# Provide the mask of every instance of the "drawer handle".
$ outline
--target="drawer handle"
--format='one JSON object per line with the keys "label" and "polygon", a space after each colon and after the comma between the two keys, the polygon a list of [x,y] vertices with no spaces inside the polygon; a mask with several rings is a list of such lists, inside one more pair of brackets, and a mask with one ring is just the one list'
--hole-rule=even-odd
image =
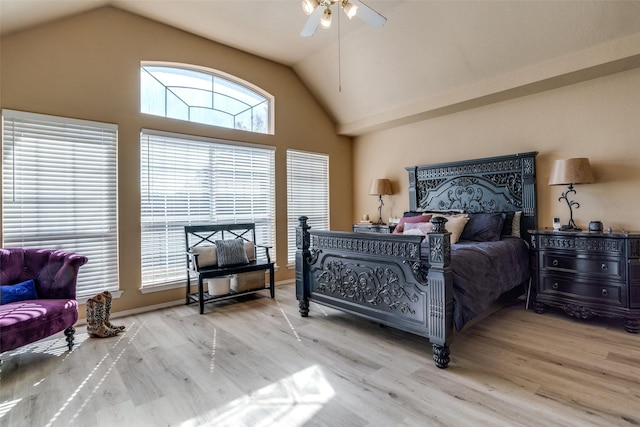
{"label": "drawer handle", "polygon": [[557,282],[556,282],[552,285],[553,289],[558,289],[559,286]]}
{"label": "drawer handle", "polygon": [[554,266],[558,266],[559,262],[557,259],[555,259],[552,261],[552,265]]}
{"label": "drawer handle", "polygon": [[603,295],[605,297],[609,295],[608,290],[606,289],[602,289],[602,297]]}
{"label": "drawer handle", "polygon": [[608,270],[608,266],[604,263],[601,264],[601,269],[602,271],[606,271]]}

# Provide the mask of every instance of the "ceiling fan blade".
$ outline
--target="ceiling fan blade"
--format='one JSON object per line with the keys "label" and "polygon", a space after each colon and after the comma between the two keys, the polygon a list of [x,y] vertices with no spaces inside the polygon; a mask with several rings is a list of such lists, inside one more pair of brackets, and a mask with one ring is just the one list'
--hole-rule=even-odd
{"label": "ceiling fan blade", "polygon": [[300,34],[303,37],[308,37],[312,36],[315,32],[317,28],[320,23],[323,13],[325,9],[324,7],[319,5],[316,8],[308,18]]}
{"label": "ceiling fan blade", "polygon": [[348,0],[354,5],[358,6],[357,14],[355,15],[371,26],[375,28],[380,28],[386,23],[387,19],[383,16],[365,4],[358,0]]}

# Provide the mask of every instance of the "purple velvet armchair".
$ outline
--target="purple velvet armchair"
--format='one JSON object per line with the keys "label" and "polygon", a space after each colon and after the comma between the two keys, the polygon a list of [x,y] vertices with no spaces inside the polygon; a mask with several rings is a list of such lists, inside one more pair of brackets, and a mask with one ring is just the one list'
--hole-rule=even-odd
{"label": "purple velvet armchair", "polygon": [[[4,302],[0,300],[0,354],[42,339],[64,330],[69,349],[72,350],[75,330],[73,326],[78,318],[78,307],[76,299],[76,282],[79,268],[88,261],[87,257],[77,254],[58,250],[27,248],[0,248],[0,285],[5,286],[9,285],[13,286],[30,280],[34,281],[37,298],[10,302],[7,296]],[[12,289],[3,288],[4,292],[0,295],[8,295]]]}

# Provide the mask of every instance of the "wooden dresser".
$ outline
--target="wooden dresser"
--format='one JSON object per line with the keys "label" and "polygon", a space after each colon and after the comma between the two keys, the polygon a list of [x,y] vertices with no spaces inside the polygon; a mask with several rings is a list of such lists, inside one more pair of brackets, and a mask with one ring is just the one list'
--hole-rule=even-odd
{"label": "wooden dresser", "polygon": [[385,234],[392,233],[396,225],[376,224],[353,224],[352,229],[353,232],[364,232],[383,233]]}
{"label": "wooden dresser", "polygon": [[561,308],[569,315],[579,318],[589,318],[593,316],[620,317],[624,319],[624,327],[629,332],[636,333],[640,332],[640,233],[616,232],[565,232],[548,229],[531,230],[532,278],[535,291],[535,311],[542,314],[548,306]]}

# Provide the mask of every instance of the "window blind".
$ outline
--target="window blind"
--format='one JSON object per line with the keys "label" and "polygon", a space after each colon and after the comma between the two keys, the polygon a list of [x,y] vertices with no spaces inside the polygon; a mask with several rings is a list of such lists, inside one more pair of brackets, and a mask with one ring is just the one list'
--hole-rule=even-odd
{"label": "window blind", "polygon": [[[184,225],[251,222],[256,223],[256,238],[258,243],[275,247],[275,155],[272,147],[175,134],[144,129],[141,134],[141,167],[142,287],[167,285],[184,281],[186,277]],[[275,260],[275,251],[271,250],[270,253]]]}
{"label": "window blind", "polygon": [[35,247],[58,249],[79,253],[89,258],[89,262],[80,269],[77,282],[77,297],[90,296],[106,290],[118,291],[117,212],[117,125],[7,110],[3,110],[2,155],[2,234],[4,246]]}
{"label": "window blind", "polygon": [[287,171],[288,233],[288,265],[295,264],[296,244],[296,228],[299,224],[298,218],[303,215],[308,217],[307,224],[317,230],[329,230],[329,180],[328,169],[329,159],[328,155],[291,150],[287,150]]}

